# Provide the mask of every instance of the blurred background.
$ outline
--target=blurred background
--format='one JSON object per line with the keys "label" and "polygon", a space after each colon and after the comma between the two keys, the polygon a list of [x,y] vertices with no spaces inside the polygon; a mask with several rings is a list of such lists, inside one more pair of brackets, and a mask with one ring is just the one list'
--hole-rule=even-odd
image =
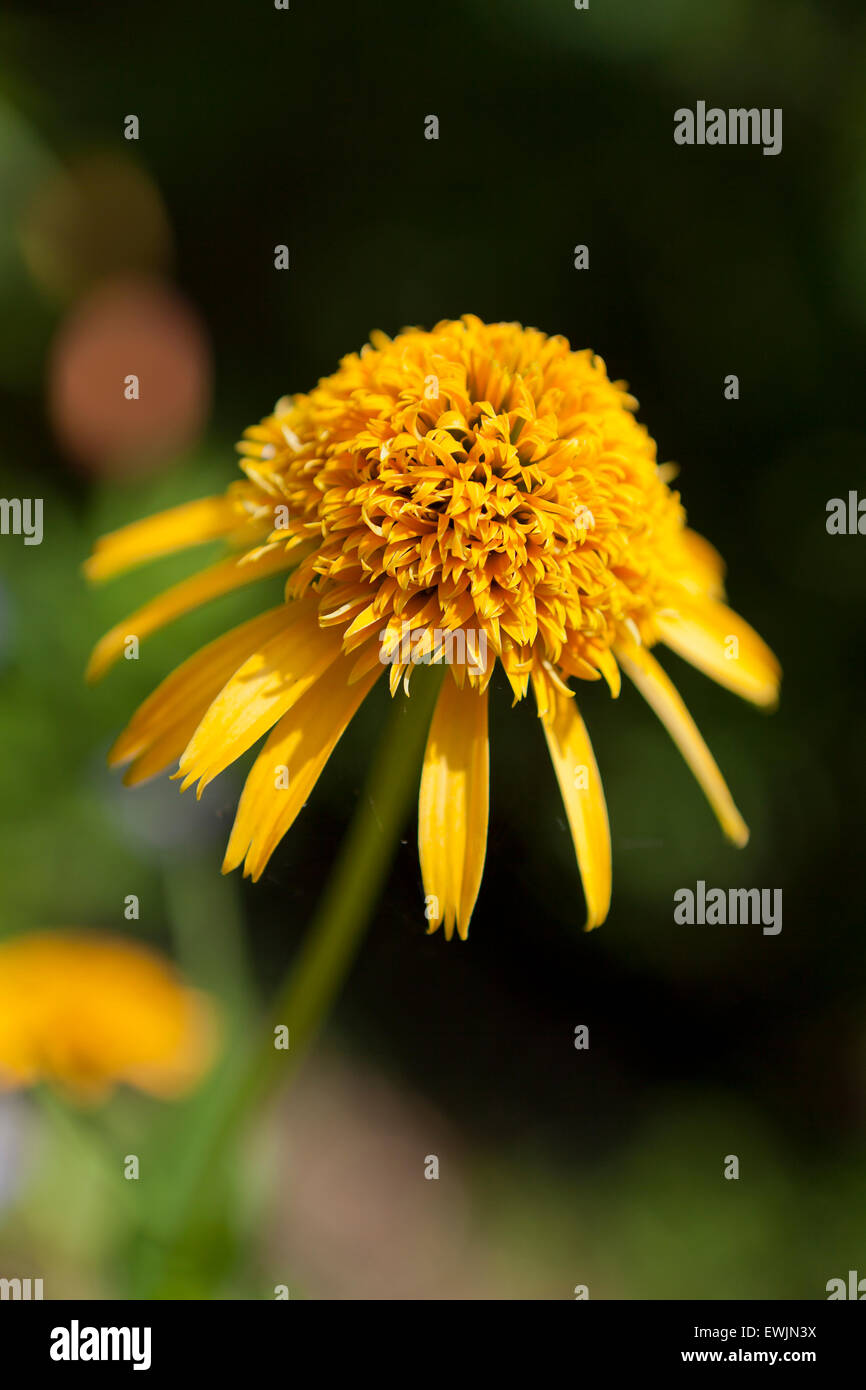
{"label": "blurred background", "polygon": [[[296,1081],[221,1163],[205,1165],[194,1208],[170,1219],[173,1175],[217,1082],[175,1106],[126,1092],[86,1115],[27,1095],[0,1100],[0,1274],[43,1276],[46,1297],[272,1297],[276,1284],[308,1298],[569,1298],[583,1284],[592,1298],[824,1298],[827,1280],[866,1266],[863,836],[865,539],[826,534],[826,502],[866,485],[866,14],[857,3],[793,0],[604,0],[578,12],[568,0],[353,4],[150,3],[125,11],[6,0],[0,33],[0,494],[44,498],[44,543],[0,536],[0,933],[72,925],[132,934],[169,955],[248,1034],[298,950],[358,797],[388,701],[376,691],[340,745],[308,806],[256,887],[218,872],[244,768],[224,774],[198,804],[165,777],[132,791],[104,766],[107,749],[138,703],[185,655],[263,606],[262,587],[221,600],[156,635],[93,690],[81,678],[94,639],[143,600],[202,564],[202,550],[89,591],[79,569],[96,535],[165,506],[219,490],[235,475],[234,441],[283,394],[308,388],[378,327],[390,333],[466,312],[533,325],[595,350],[632,389],[663,460],[675,461],[690,522],[725,555],[730,602],[777,651],[785,672],[781,710],[767,717],[665,657],[753,832],[745,852],[728,847],[670,739],[631,689],[615,705],[597,685],[581,695],[609,800],[615,891],[608,923],[588,936],[574,854],[535,713],[493,682],[491,824],[486,873],[468,944],[426,936],[413,823],[335,1015]],[[784,889],[784,930],[675,925],[672,894],[696,883]],[[696,104],[784,109],[784,149],[676,147],[672,113]],[[117,386],[133,370],[149,385],[133,409]],[[142,1154],[142,1181],[122,1183],[122,1155]],[[140,896],[140,920],[123,920],[127,894]],[[290,270],[274,269],[275,245],[290,247]],[[740,1180],[723,1179],[727,1154],[740,1157]],[[574,270],[575,245],[589,246],[589,270]],[[423,138],[426,115],[439,116],[439,141]],[[729,373],[740,377],[739,401],[723,397]],[[426,1156],[439,1157],[439,1181],[424,1180]],[[589,1050],[573,1046],[579,1024],[589,1026]]]}

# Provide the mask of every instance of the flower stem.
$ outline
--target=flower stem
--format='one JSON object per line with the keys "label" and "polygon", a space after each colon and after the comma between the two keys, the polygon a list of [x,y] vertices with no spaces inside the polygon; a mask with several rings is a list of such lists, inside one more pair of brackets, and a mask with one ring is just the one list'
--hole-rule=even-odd
{"label": "flower stem", "polygon": [[[277,994],[266,1029],[246,1047],[236,1038],[223,1067],[211,1080],[202,1107],[188,1118],[180,1151],[171,1158],[172,1180],[156,1215],[147,1270],[139,1270],[136,1297],[158,1296],[173,1255],[183,1243],[206,1174],[217,1166],[221,1156],[254,1108],[295,1072],[327,1016],[354,961],[365,928],[373,912],[418,786],[418,770],[442,671],[419,668],[414,671],[410,698],[395,697],[390,719],[347,834],[298,957]],[[275,1029],[282,1024],[289,1032],[288,1050],[275,1047]]]}
{"label": "flower stem", "polygon": [[[441,673],[420,670],[413,677],[411,699],[397,699],[351,825],[297,961],[278,994],[272,1013],[273,1023],[258,1052],[242,1098],[247,1104],[295,1071],[328,1014],[356,955],[365,928],[375,907],[418,786],[418,769]],[[284,1024],[291,1034],[289,1051],[275,1049],[273,1028]]]}

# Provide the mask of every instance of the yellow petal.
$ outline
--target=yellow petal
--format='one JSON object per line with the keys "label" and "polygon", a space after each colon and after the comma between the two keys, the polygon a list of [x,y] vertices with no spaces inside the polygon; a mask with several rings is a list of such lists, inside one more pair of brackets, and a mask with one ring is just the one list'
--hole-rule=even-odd
{"label": "yellow petal", "polygon": [[151,560],[222,537],[241,529],[243,523],[235,506],[223,494],[189,502],[126,526],[100,537],[84,566],[85,573],[89,580],[100,582]]}
{"label": "yellow petal", "polygon": [[282,628],[235,672],[207,710],[181,758],[178,775],[184,775],[183,790],[198,780],[198,795],[220,773],[276,724],[277,720],[301,698],[336,659],[341,649],[340,633],[320,627],[317,618],[318,597],[313,595],[284,606]]}
{"label": "yellow petal", "polygon": [[351,686],[348,681],[354,658],[340,655],[327,679],[317,684],[285,714],[269,736],[247,777],[224,859],[223,872],[228,873],[245,860],[244,873],[257,881],[281,838],[287,833],[308,797],[340,737],[382,671],[381,665]]}
{"label": "yellow petal", "polygon": [[670,734],[705,793],[727,837],[740,848],[748,842],[748,828],[736,807],[722,775],[693,720],[668,676],[646,649],[635,645],[622,643],[614,650],[623,669],[653,709]]}
{"label": "yellow petal", "polygon": [[128,784],[135,784],[160,771],[179,758],[212,700],[249,655],[278,631],[285,623],[286,606],[282,604],[220,636],[193,655],[166,678],[139,708],[112,748],[108,761],[112,767],[137,759],[125,778]]}
{"label": "yellow petal", "polygon": [[604,648],[596,657],[597,664],[610,690],[611,695],[615,699],[619,697],[621,686],[620,670],[609,648]]}
{"label": "yellow petal", "polygon": [[681,532],[681,542],[687,558],[686,572],[679,579],[692,592],[721,599],[724,595],[725,564],[721,556],[712,544],[698,533],[687,527]]}
{"label": "yellow petal", "polygon": [[709,599],[683,601],[676,613],[666,611],[656,617],[656,625],[660,637],[672,650],[720,684],[760,706],[771,707],[777,705],[780,674],[779,664],[772,652],[754,630],[727,606]]}
{"label": "yellow petal", "polygon": [[230,558],[192,576],[159,595],[110,630],[95,646],[86,671],[86,679],[91,682],[99,680],[121,656],[128,636],[136,636],[139,641],[172,621],[217,597],[293,565],[295,561],[280,548],[262,552],[254,558],[242,563],[236,558]]}
{"label": "yellow petal", "polygon": [[533,686],[549,751],[561,793],[574,844],[587,906],[586,930],[591,930],[605,921],[610,907],[612,876],[612,860],[608,816],[602,783],[589,736],[574,699],[564,694],[541,668],[533,670]]}
{"label": "yellow petal", "polygon": [[460,937],[465,940],[481,882],[486,852],[489,806],[489,770],[487,692],[480,693],[467,683],[460,689],[447,672],[436,705],[426,747],[419,795],[419,851],[425,894],[433,910],[427,930],[434,931],[443,921],[446,938],[451,939],[455,923]]}

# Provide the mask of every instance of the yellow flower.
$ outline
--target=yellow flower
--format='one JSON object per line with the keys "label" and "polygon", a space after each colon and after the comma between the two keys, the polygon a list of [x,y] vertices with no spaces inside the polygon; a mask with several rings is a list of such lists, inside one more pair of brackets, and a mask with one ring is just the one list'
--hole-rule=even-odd
{"label": "yellow flower", "polygon": [[202,995],[182,985],[164,960],[143,947],[106,935],[73,931],[46,931],[0,941],[0,1090],[30,1086],[42,1082],[55,1083],[82,1100],[102,1099],[119,1083],[127,1083],[158,1097],[171,1098],[194,1086],[211,1061],[215,1038],[214,1009]]}
{"label": "yellow flower", "polygon": [[615,698],[624,669],[664,723],[705,791],[728,837],[741,846],[749,833],[702,738],[651,648],[661,641],[723,685],[762,706],[776,702],[780,669],[757,634],[723,604],[722,562],[710,545],[687,528],[679,496],[667,486],[674,469],[657,465],[655,443],[633,414],[637,403],[591,351],[573,352],[564,338],[468,316],[390,338],[380,333],[309,393],[285,398],[240,444],[243,474],[222,496],[191,503],[105,536],[87,564],[90,576],[99,580],[161,555],[221,536],[236,552],[144,606],[101,639],[88,671],[96,679],[119,657],[127,633],[142,637],[220,593],[279,571],[289,571],[284,602],[208,645],[170,675],[139,710],[113,749],[112,762],[132,762],[126,778],[135,783],[180,760],[178,776],[201,789],[263,735],[269,735],[246,781],[223,865],[257,878],[306,800],[343,731],[387,664],[394,695],[419,659],[450,662],[427,743],[419,803],[420,859],[431,927],[465,937],[484,868],[488,815],[487,686],[498,661],[518,701],[532,686],[572,833],[587,903],[587,929],[606,919],[611,893],[610,837],[603,790],[590,742],[568,680],[605,680]]}

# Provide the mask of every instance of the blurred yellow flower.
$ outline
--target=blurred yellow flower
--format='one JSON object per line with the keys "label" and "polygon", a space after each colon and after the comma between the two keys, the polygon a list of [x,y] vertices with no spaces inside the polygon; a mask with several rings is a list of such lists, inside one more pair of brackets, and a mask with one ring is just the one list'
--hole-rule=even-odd
{"label": "blurred yellow flower", "polygon": [[206,997],[182,984],[167,961],[144,947],[107,935],[72,930],[31,933],[0,942],[0,1089],[14,1089],[44,1082],[55,1083],[81,1100],[100,1100],[121,1082],[159,1097],[172,1099],[196,1084],[213,1059],[216,1034],[214,1007]]}
{"label": "blurred yellow flower", "polygon": [[408,684],[414,663],[450,662],[430,731],[419,798],[419,847],[429,927],[465,937],[481,881],[487,838],[489,800],[487,687],[498,664],[518,701],[532,687],[571,830],[587,902],[587,929],[605,920],[611,897],[611,847],[605,799],[594,753],[569,681],[605,681],[616,698],[623,670],[651,704],[693,770],[729,839],[742,846],[749,833],[717,766],[652,647],[661,641],[721,684],[761,706],[777,699],[779,664],[757,634],[723,603],[723,563],[710,545],[686,527],[679,495],[667,486],[675,470],[657,464],[655,443],[634,415],[637,403],[591,351],[572,351],[567,341],[510,323],[488,325],[470,315],[389,338],[380,333],[309,393],[286,398],[241,443],[243,478],[226,491],[123,528],[99,541],[86,569],[100,580],[162,555],[221,538],[237,552],[149,602],[103,637],[93,653],[88,674],[96,679],[122,655],[130,633],[139,639],[228,590],[291,569],[284,602],[210,643],[169,676],[139,710],[113,748],[112,762],[130,762],[127,781],[137,782],[178,762],[183,784],[204,787],[262,737],[268,735],[246,781],[223,865],[257,877],[298,814],[348,723],[387,665],[392,695]]}

